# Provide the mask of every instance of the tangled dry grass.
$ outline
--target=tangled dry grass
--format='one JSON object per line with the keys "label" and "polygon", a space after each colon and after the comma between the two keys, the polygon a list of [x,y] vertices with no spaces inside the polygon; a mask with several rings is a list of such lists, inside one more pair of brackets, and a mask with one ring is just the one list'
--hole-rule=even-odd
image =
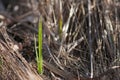
{"label": "tangled dry grass", "polygon": [[[45,20],[46,27],[44,29],[45,33],[44,34],[45,42],[44,42],[47,47],[47,53],[44,53],[50,56],[47,58],[47,62],[48,61],[52,64],[54,63],[55,67],[57,67],[62,70],[66,70],[78,76],[78,80],[80,76],[88,78],[101,77],[101,80],[119,80],[120,78],[120,74],[119,76],[120,70],[119,68],[120,64],[120,36],[120,32],[119,19],[120,21],[119,14],[120,14],[119,9],[119,4],[120,2],[116,0],[110,1],[112,0],[60,0],[41,0],[40,11],[43,16]],[[62,18],[63,23],[62,28],[62,32],[61,37],[59,31],[60,28],[59,23]],[[118,68],[117,70],[112,67],[114,67]]]}
{"label": "tangled dry grass", "polygon": [[[11,12],[12,17],[15,18],[15,25],[10,26],[8,30],[9,33],[13,35],[13,34],[18,37],[12,38],[17,42],[26,43],[22,46],[26,46],[21,49],[22,54],[24,52],[23,56],[27,54],[25,53],[30,53],[32,52],[32,55],[28,54],[27,55],[36,57],[33,53],[35,52],[31,51],[34,47],[32,43],[34,41],[33,34],[38,34],[37,27],[38,29],[37,24],[39,16],[42,16],[43,20],[43,46],[44,68],[44,74],[47,78],[48,79],[44,78],[44,80],[120,80],[120,16],[120,5],[119,7],[120,1],[118,0],[25,0],[27,1],[25,2],[30,4],[25,4],[24,0],[17,0],[23,2],[20,6],[20,12],[17,12],[17,6],[15,6],[14,11],[16,12]],[[8,8],[8,13],[9,11],[10,13],[12,4]],[[26,45],[31,48],[27,51]],[[27,13],[25,14],[19,17],[19,14],[23,14],[21,13]],[[23,7],[21,9],[21,6],[25,6]],[[25,10],[22,9],[24,8]]]}

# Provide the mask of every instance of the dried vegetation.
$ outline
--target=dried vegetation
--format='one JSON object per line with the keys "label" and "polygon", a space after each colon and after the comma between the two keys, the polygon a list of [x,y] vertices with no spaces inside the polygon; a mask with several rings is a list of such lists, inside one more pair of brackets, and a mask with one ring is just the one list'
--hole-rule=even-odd
{"label": "dried vegetation", "polygon": [[19,3],[15,1],[15,5],[11,2],[6,8],[9,15],[4,15],[8,20],[7,31],[10,37],[14,42],[18,44],[20,50],[19,51],[23,56],[29,63],[34,62],[34,63],[31,64],[37,65],[35,63],[34,38],[33,35],[36,34],[36,39],[37,37],[37,33],[38,33],[37,29],[39,16],[42,16],[43,20],[43,42],[44,74],[44,80],[57,80],[55,79],[62,80],[92,80],[106,80],[120,80],[120,21],[120,10],[120,1],[118,0],[26,0],[26,2],[23,0],[17,0],[20,1]]}

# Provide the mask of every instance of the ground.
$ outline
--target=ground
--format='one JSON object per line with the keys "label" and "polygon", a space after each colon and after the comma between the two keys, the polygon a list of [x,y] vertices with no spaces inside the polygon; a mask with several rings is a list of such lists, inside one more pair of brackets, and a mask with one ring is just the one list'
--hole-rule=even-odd
{"label": "ground", "polygon": [[[40,79],[41,80],[92,80],[120,80],[120,46],[119,44],[120,40],[119,13],[119,2],[107,0],[83,0],[85,1],[79,0],[22,0],[0,0],[0,53],[0,79],[5,80],[30,80],[33,78],[36,80]],[[38,27],[40,17],[42,20],[42,24],[43,34],[42,32],[43,40],[42,45],[43,67],[44,73],[41,75],[38,73],[37,66],[35,46],[35,37],[37,40],[37,47],[38,45]]]}

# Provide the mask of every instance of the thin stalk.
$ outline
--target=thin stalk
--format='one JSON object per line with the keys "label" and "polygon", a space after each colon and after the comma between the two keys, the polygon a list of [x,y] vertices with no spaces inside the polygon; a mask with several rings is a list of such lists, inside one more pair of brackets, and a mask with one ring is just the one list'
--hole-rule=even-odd
{"label": "thin stalk", "polygon": [[63,22],[61,17],[60,16],[59,23],[59,35],[61,41],[62,35],[62,28]]}
{"label": "thin stalk", "polygon": [[89,14],[88,19],[89,23],[88,21],[88,25],[89,29],[88,27],[89,31],[89,49],[90,57],[90,61],[91,65],[90,63],[91,70],[90,74],[91,73],[90,77],[93,78],[93,58],[92,45],[92,36],[91,38],[92,33],[91,35],[92,31],[91,33],[92,26],[91,23],[92,25],[91,20],[91,2],[92,1],[88,0],[88,16]]}
{"label": "thin stalk", "polygon": [[38,70],[38,71],[41,75],[43,72],[43,63],[42,50],[42,17],[39,22],[38,29],[38,51],[36,56],[37,58],[37,64],[38,68],[37,66]]}

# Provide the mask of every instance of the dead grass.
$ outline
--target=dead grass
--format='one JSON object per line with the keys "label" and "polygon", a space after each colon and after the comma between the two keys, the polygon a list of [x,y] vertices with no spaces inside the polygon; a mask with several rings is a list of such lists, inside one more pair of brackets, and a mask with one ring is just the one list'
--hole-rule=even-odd
{"label": "dead grass", "polygon": [[[49,54],[50,58],[46,61],[48,61],[56,67],[57,67],[62,70],[66,70],[79,77],[80,76],[88,78],[92,77],[98,77],[102,79],[100,80],[119,80],[120,76],[120,75],[114,75],[119,73],[120,72],[115,70],[111,67],[119,66],[120,64],[119,57],[120,59],[120,51],[119,46],[120,48],[119,41],[120,30],[119,23],[119,10],[118,6],[119,2],[112,1],[106,0],[102,1],[98,0],[93,0],[89,2],[86,1],[88,0],[82,1],[64,0],[50,0],[46,2],[42,1],[44,5],[39,5],[45,7],[41,12],[43,16],[44,18],[45,16],[45,22],[47,26],[47,29],[45,27],[45,34],[44,32],[46,42],[44,42],[47,46],[48,52],[44,54]],[[61,17],[63,22],[62,33],[63,31],[61,39],[58,32],[59,26],[58,24]],[[113,73],[109,73],[105,74],[109,69],[112,69]],[[49,30],[50,34],[46,34],[47,30],[48,30]],[[102,77],[106,76],[103,79]],[[103,74],[105,75],[100,76]]]}
{"label": "dead grass", "polygon": [[[35,58],[33,46],[33,39],[34,41],[33,35],[38,33],[37,29],[38,29],[37,25],[39,16],[42,16],[43,22],[43,46],[44,68],[44,75],[48,78],[45,80],[57,80],[55,79],[62,80],[92,80],[105,80],[119,80],[120,78],[120,27],[119,23],[120,19],[119,15],[120,13],[120,8],[119,7],[120,1],[116,0],[61,0],[40,0],[36,1],[30,0],[30,2],[27,0],[25,2],[30,4],[23,5],[22,6],[22,2],[20,6],[19,4],[20,9],[20,13],[19,10],[15,12],[11,12],[13,23],[10,24],[8,28],[8,33],[9,31],[10,35],[14,35],[13,39],[18,43],[22,43],[22,47],[20,51],[27,60],[30,58],[29,62],[30,61],[34,59],[35,61]],[[9,6],[7,11],[10,12],[13,6]],[[62,29],[59,25],[60,21],[62,21]],[[28,53],[33,53],[31,54],[26,54]],[[25,8],[25,10],[21,9]],[[23,2],[25,1],[20,0]]]}

